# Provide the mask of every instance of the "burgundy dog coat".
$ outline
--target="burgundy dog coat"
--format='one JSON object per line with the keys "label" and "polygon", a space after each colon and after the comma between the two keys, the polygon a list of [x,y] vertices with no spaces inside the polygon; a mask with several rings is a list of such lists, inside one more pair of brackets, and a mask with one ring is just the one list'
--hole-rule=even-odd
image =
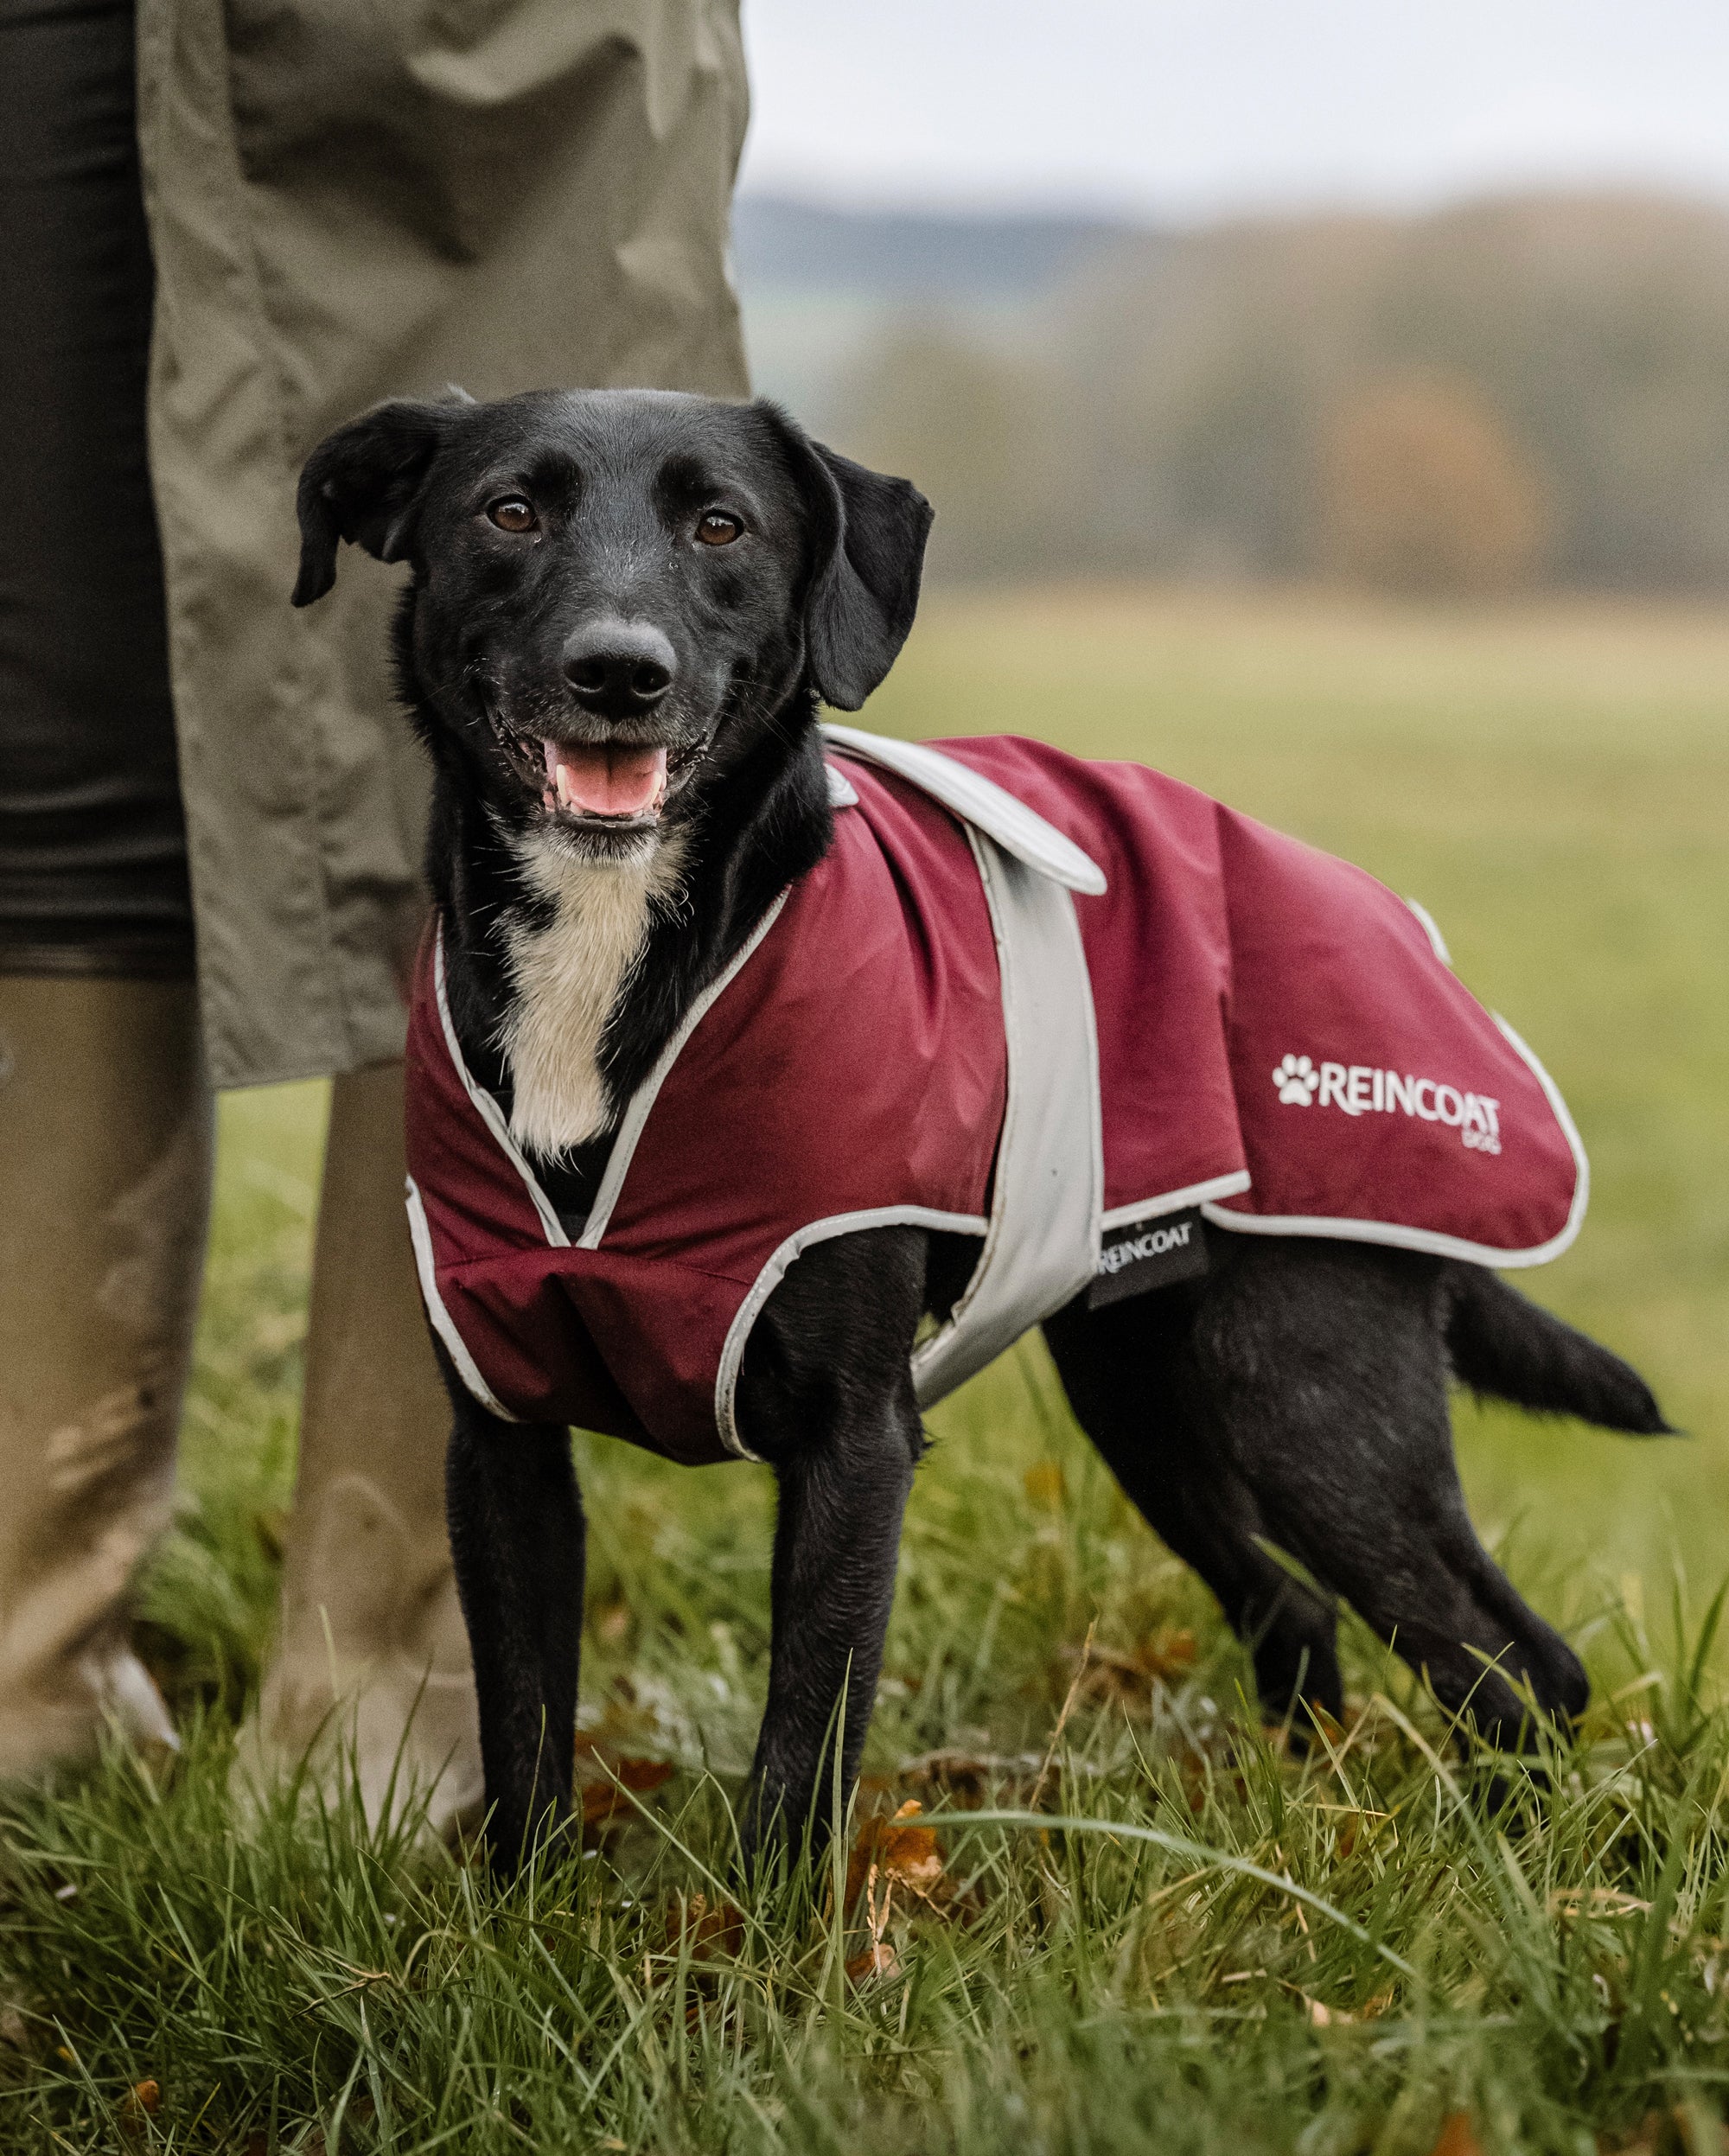
{"label": "burgundy dog coat", "polygon": [[833,727],[835,840],[695,1006],[627,1109],[590,1215],[563,1222],[462,1059],[446,1004],[438,939],[423,951],[410,1024],[407,1130],[411,1228],[431,1318],[470,1391],[506,1419],[582,1425],[692,1463],[751,1453],[736,1418],[736,1381],[752,1323],[789,1265],[814,1241],[875,1225],[909,1222],[981,1237],[979,1262],[956,1310],[913,1356],[920,1401],[935,1400],[1097,1277],[1182,1233],[1160,1222],[1196,1209],[1222,1229],[1375,1241],[1503,1267],[1544,1262],[1572,1241],[1585,1205],[1586,1164],[1563,1102],[1528,1049],[1458,984],[1427,921],[1367,875],[1138,765],[1090,763],[1012,737],[920,748]]}

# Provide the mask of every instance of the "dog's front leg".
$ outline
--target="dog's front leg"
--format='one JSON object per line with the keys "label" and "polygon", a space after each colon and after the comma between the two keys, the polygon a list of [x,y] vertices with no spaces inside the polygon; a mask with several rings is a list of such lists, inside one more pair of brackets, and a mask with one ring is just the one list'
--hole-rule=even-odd
{"label": "dog's front leg", "polygon": [[470,1643],[478,1698],[491,1853],[501,1874],[514,1875],[532,1841],[553,1830],[570,1815],[584,1576],[584,1523],[566,1429],[502,1422],[453,1385],[454,1425],[447,1458],[446,1498],[455,1573]]}
{"label": "dog's front leg", "polygon": [[840,1741],[840,1796],[843,1802],[856,1775],[874,1702],[894,1585],[898,1543],[919,1434],[916,1413],[909,1421],[898,1401],[879,1400],[838,1418],[777,1468],[779,1504],[773,1567],[773,1630],[769,1694],[752,1771],[746,1843],[754,1849],[767,1834],[797,1837],[809,1817],[815,1842],[824,1838],[833,1797],[833,1724],[845,1698]]}
{"label": "dog's front leg", "polygon": [[744,1817],[747,1856],[772,1839],[797,1842],[808,1820],[814,1847],[826,1836],[834,1792],[834,1741],[839,1718],[842,1802],[855,1778],[872,1708],[892,1598],[903,1515],[923,1437],[907,1361],[923,1295],[923,1236],[916,1231],[884,1228],[820,1245],[795,1265],[764,1312],[747,1356],[740,1402],[753,1446],[775,1467],[779,1501],[772,1578],[772,1642],[769,1692]]}

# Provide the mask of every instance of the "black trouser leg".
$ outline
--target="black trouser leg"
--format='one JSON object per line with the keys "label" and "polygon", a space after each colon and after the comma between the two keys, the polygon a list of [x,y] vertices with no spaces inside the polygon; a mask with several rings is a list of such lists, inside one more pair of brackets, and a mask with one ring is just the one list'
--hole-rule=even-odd
{"label": "black trouser leg", "polygon": [[193,970],[192,916],[169,674],[163,568],[146,451],[145,400],[154,285],[136,144],[133,9],[129,0],[38,0],[0,10],[0,244],[7,297],[0,313],[0,468],[6,475],[9,509],[0,524],[0,972],[186,976]]}

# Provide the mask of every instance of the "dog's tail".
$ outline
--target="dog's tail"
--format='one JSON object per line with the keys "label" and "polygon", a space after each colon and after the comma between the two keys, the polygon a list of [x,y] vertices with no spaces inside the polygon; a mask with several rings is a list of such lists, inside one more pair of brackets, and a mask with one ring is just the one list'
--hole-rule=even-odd
{"label": "dog's tail", "polygon": [[1675,1434],[1643,1378],[1624,1361],[1526,1298],[1490,1271],[1472,1264],[1451,1264],[1447,1268],[1448,1311],[1444,1330],[1454,1373],[1467,1387],[1538,1412],[1571,1415],[1606,1428],[1641,1435]]}

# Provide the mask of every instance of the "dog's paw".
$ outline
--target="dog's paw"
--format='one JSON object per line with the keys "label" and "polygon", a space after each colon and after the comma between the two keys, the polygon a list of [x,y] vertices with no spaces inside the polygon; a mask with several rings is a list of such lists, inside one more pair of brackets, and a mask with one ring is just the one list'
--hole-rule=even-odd
{"label": "dog's paw", "polygon": [[1319,1076],[1310,1057],[1287,1054],[1272,1075],[1281,1103],[1307,1107],[1311,1104],[1319,1083]]}

